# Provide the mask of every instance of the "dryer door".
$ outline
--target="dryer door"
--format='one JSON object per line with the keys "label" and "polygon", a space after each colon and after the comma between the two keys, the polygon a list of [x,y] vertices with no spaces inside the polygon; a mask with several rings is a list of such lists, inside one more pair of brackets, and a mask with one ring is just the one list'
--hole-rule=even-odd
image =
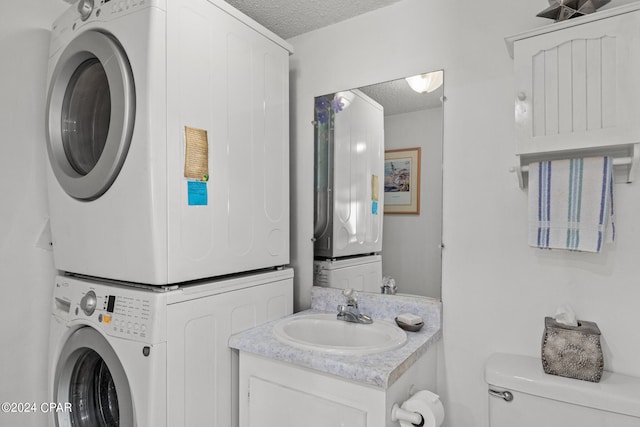
{"label": "dryer door", "polygon": [[126,158],[133,131],[135,111],[135,88],[130,64],[122,47],[112,36],[98,31],[86,31],[70,42],[58,60],[51,77],[47,103],[47,144],[49,159],[54,173],[62,188],[72,197],[82,200],[93,200],[104,194],[115,180]]}
{"label": "dryer door", "polygon": [[127,376],[117,354],[103,336],[91,327],[84,327],[73,333],[63,347],[57,366],[54,379],[54,401],[63,406],[69,405],[69,411],[56,412],[56,426],[93,427],[131,427],[135,426],[131,393]]}

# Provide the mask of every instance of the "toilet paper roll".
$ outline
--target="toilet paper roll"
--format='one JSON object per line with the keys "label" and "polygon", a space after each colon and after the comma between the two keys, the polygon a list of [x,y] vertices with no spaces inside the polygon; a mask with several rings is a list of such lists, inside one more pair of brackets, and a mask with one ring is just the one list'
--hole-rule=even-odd
{"label": "toilet paper roll", "polygon": [[[424,422],[424,427],[440,427],[444,419],[444,409],[442,404],[439,399],[439,396],[427,390],[422,390],[417,392],[403,403],[401,406],[402,409],[412,412],[416,412],[422,415]],[[399,421],[401,427],[413,427],[414,425],[410,421]]]}

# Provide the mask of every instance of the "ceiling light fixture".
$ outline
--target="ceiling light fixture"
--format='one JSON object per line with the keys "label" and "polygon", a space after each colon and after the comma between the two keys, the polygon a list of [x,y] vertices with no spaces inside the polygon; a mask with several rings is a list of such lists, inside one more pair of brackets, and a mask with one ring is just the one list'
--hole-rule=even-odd
{"label": "ceiling light fixture", "polygon": [[341,92],[337,92],[334,97],[334,100],[338,100],[337,101],[342,103],[342,107],[341,110],[348,108],[355,98],[355,94],[353,92],[349,91],[345,91]]}
{"label": "ceiling light fixture", "polygon": [[415,91],[419,93],[429,93],[434,91],[442,85],[443,81],[443,74],[442,70],[432,72],[405,78],[410,87]]}

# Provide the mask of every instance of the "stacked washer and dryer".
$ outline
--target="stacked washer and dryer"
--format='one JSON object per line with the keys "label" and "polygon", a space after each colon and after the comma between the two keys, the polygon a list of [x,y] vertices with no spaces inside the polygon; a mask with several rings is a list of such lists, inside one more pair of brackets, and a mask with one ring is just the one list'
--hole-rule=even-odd
{"label": "stacked washer and dryer", "polygon": [[52,401],[72,410],[58,413],[51,420],[55,426],[237,426],[237,356],[226,344],[231,334],[292,313],[293,273],[289,267],[288,68],[290,45],[220,0],[78,0],[53,25],[49,60],[47,109],[48,189],[55,266],[60,272],[55,281],[50,338],[50,389]]}

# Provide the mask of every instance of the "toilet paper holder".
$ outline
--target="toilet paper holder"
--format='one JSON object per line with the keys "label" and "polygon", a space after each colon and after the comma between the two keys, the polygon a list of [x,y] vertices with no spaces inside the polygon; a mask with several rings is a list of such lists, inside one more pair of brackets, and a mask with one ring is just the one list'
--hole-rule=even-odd
{"label": "toilet paper holder", "polygon": [[414,393],[411,392],[412,386],[409,395],[410,397],[401,404],[395,403],[392,406],[390,415],[391,421],[398,422],[401,427],[441,427],[444,417],[444,408],[437,394],[427,390],[419,390]]}
{"label": "toilet paper holder", "polygon": [[413,412],[402,409],[396,402],[392,407],[391,414],[391,420],[395,422],[396,421],[404,421],[412,423],[415,427],[420,427],[424,426],[424,419],[422,415],[417,412]]}

